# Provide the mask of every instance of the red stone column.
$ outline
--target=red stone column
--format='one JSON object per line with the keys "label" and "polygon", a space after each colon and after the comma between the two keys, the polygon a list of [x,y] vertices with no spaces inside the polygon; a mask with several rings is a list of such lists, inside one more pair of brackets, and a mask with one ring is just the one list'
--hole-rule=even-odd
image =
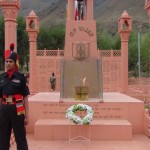
{"label": "red stone column", "polygon": [[[16,34],[17,23],[16,19],[18,15],[18,11],[19,11],[21,6],[20,5],[20,1],[18,0],[6,1],[8,0],[0,0],[0,5],[2,8],[4,16],[5,28],[5,50],[10,49],[10,43],[14,43],[16,45],[17,43],[17,32]],[[17,47],[17,46],[15,46],[15,52]]]}
{"label": "red stone column", "polygon": [[75,0],[68,0],[68,20],[73,21],[75,17]]}
{"label": "red stone column", "polygon": [[126,93],[128,89],[128,44],[129,38],[132,28],[132,19],[128,14],[125,10],[118,22],[119,33],[121,38],[121,59],[122,57],[121,66],[122,72],[120,81],[122,86],[121,91],[121,92]]}
{"label": "red stone column", "polygon": [[86,2],[87,6],[86,12],[87,16],[87,20],[89,21],[92,21],[93,19],[93,0],[87,0],[87,4]]}
{"label": "red stone column", "polygon": [[31,11],[29,15],[29,16],[26,17],[26,31],[28,32],[29,40],[29,44],[30,48],[29,46],[30,56],[30,77],[29,82],[30,90],[31,94],[33,94],[37,92],[37,80],[36,75],[37,77],[36,68],[36,59],[37,43],[37,38],[39,31],[39,20],[35,13],[33,12],[35,11]]}

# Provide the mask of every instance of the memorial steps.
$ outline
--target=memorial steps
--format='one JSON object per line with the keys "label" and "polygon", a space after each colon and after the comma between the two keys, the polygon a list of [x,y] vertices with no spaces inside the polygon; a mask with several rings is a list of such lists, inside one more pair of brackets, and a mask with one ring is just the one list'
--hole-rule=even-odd
{"label": "memorial steps", "polygon": [[[29,98],[29,120],[30,124],[27,127],[27,133],[31,133],[34,134],[34,138],[40,140],[69,140],[69,126],[70,128],[70,132],[72,137],[80,135],[84,135],[84,137],[88,137],[89,127],[90,129],[90,139],[93,140],[132,140],[133,135],[144,134],[144,103],[136,99],[120,93],[104,93],[103,98],[104,103],[93,101],[91,98],[87,101],[76,101],[72,99],[67,99],[60,103],[60,94],[55,92],[50,93],[39,93]],[[71,105],[76,104],[80,104],[78,103],[82,103],[90,105],[94,111],[94,116],[91,125],[84,126],[80,125],[74,125],[68,121],[65,117],[65,112]]]}
{"label": "memorial steps", "polygon": [[81,137],[80,140],[84,140],[84,138],[91,140],[132,140],[132,126],[130,122],[126,120],[93,120],[93,122],[89,125],[78,125],[70,124],[68,120],[56,119],[58,120],[52,119],[40,119],[35,123],[34,128],[34,138],[37,140],[70,140],[74,138],[79,136]]}

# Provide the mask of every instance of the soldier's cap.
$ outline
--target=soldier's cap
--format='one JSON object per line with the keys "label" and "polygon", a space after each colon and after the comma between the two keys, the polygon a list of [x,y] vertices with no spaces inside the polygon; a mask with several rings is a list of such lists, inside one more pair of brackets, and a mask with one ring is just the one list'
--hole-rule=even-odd
{"label": "soldier's cap", "polygon": [[14,47],[15,46],[13,42],[12,44],[11,42],[10,47]]}
{"label": "soldier's cap", "polygon": [[10,59],[14,61],[16,64],[17,59],[18,61],[18,56],[16,52],[11,52],[10,50],[6,50],[5,53],[5,60]]}

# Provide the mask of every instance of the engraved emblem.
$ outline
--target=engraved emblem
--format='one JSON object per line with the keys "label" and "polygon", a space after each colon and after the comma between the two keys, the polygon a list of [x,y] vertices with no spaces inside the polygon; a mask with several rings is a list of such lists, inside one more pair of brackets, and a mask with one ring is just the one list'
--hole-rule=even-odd
{"label": "engraved emblem", "polygon": [[86,44],[82,43],[74,44],[73,42],[73,57],[78,60],[81,61],[89,57],[89,43]]}

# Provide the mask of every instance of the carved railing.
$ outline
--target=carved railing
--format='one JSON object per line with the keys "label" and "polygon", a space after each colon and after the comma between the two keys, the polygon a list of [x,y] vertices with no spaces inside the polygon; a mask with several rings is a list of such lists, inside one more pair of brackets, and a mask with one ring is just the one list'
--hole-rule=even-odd
{"label": "carved railing", "polygon": [[150,78],[129,78],[128,83],[129,87],[128,85],[128,93],[126,93],[130,96],[134,97],[138,99],[143,100],[146,98],[146,99],[150,99]]}
{"label": "carved railing", "polygon": [[103,57],[121,57],[121,50],[100,50],[100,56]]}
{"label": "carved railing", "polygon": [[38,50],[36,51],[36,55],[41,57],[44,56],[52,57],[59,56],[64,56],[64,50],[58,50],[60,49],[56,50]]}
{"label": "carved railing", "polygon": [[128,82],[129,80],[129,86],[132,85],[150,85],[150,78],[129,78]]}
{"label": "carved railing", "polygon": [[[64,50],[58,50],[60,49],[56,50],[37,50],[36,53],[37,56],[42,56],[40,57],[45,56],[52,56],[50,57],[57,56],[64,56]],[[121,50],[100,50],[100,56],[103,57],[120,57],[121,55]]]}

